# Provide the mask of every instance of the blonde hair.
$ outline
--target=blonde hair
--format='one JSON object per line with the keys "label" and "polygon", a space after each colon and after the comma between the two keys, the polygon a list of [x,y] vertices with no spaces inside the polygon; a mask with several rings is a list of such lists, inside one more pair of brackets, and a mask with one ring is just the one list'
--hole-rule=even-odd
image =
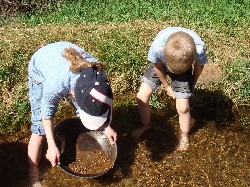
{"label": "blonde hair", "polygon": [[184,32],[180,31],[179,31],[170,35],[165,44],[163,50],[164,57],[167,62],[167,63],[169,70],[173,72],[173,73],[180,74],[185,72],[191,67],[194,62],[195,57],[196,53],[196,46],[192,37],[188,34]]}
{"label": "blonde hair", "polygon": [[98,71],[104,70],[105,68],[104,64],[95,62],[91,62],[87,61],[84,57],[84,53],[86,52],[81,53],[77,52],[74,48],[70,47],[68,47],[64,49],[64,53],[63,55],[68,61],[70,65],[70,71],[74,72],[72,73],[77,73],[81,71],[82,69],[90,67],[97,68]]}

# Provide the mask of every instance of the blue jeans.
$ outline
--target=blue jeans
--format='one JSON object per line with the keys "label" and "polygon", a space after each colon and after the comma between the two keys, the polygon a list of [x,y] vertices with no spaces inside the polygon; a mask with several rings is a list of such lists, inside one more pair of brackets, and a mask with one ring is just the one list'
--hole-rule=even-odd
{"label": "blue jeans", "polygon": [[[31,71],[29,75],[29,80],[28,84],[29,86],[29,98],[31,109],[31,123],[32,121],[31,129],[32,133],[39,135],[45,135],[45,133],[42,122],[41,107],[41,101],[43,94],[43,77],[42,79],[38,72],[34,71]],[[75,101],[71,96],[69,93],[68,96],[66,98],[73,106],[75,108],[77,117],[79,117],[79,107]]]}

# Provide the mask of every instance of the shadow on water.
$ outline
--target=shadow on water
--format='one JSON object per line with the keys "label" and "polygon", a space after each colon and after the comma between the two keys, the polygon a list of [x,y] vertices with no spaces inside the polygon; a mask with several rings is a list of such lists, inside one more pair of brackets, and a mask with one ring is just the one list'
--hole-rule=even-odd
{"label": "shadow on water", "polygon": [[[127,105],[123,107],[115,108],[113,112],[113,119],[112,126],[118,133],[118,139],[117,143],[118,147],[118,157],[115,166],[111,171],[97,179],[100,182],[119,182],[122,178],[131,176],[131,171],[130,166],[133,165],[135,157],[135,152],[138,147],[138,142],[134,142],[130,134],[131,131],[141,126],[141,122],[137,106],[135,105]],[[162,161],[166,156],[174,152],[178,139],[177,135],[179,130],[178,116],[175,107],[174,100],[167,102],[164,100],[166,104],[165,108],[159,109],[151,108],[151,115],[152,127],[142,135],[140,142],[144,142],[149,152],[152,161]],[[218,91],[213,92],[206,90],[197,90],[194,97],[190,100],[191,114],[194,121],[190,133],[191,135],[196,133],[200,129],[201,129],[209,123],[213,122],[217,130],[222,130],[228,127],[235,119],[235,115],[233,112],[233,103],[229,98]],[[171,121],[173,121],[178,126],[174,126]]]}
{"label": "shadow on water", "polygon": [[[0,144],[0,182],[1,186],[6,187],[23,186],[27,186],[27,181],[28,175],[27,170],[28,166],[27,155],[27,145],[21,143],[15,142],[6,142],[8,143],[4,143]],[[26,181],[23,180],[25,179]]]}
{"label": "shadow on water", "polygon": [[195,133],[200,129],[204,127],[208,122],[213,122],[217,130],[221,130],[225,129],[231,125],[235,120],[235,111],[233,111],[233,103],[231,99],[230,98],[219,91],[213,91],[213,92],[206,90],[197,90],[194,97],[192,98],[190,102],[191,110],[191,115],[194,120],[194,123],[190,131],[190,135]]}
{"label": "shadow on water", "polygon": [[[247,161],[249,136],[247,132],[242,132],[232,131],[230,127],[236,125],[237,113],[233,107],[233,102],[226,96],[218,91],[213,92],[206,90],[197,90],[190,102],[192,121],[191,135],[194,135],[195,139],[191,141],[191,146],[187,153],[178,153],[174,152],[179,128],[178,117],[175,107],[174,99],[170,101],[169,97],[160,98],[167,105],[161,109],[151,108],[151,114],[152,128],[147,131],[141,138],[139,142],[134,142],[130,134],[131,131],[141,126],[141,121],[137,106],[133,104],[126,104],[118,107],[114,107],[112,126],[118,133],[118,138],[117,142],[118,154],[114,167],[105,174],[97,178],[89,179],[84,179],[70,176],[56,167],[52,168],[45,156],[46,150],[46,144],[43,149],[43,157],[41,161],[40,169],[43,181],[48,187],[53,186],[134,186],[139,183],[156,181],[167,186],[171,186],[171,181],[177,183],[181,178],[183,183],[187,184],[191,182],[205,186],[209,184],[215,184],[219,182],[225,186],[229,179],[232,184],[247,184],[247,176],[246,171],[248,160]],[[27,160],[27,144],[15,142],[3,142],[0,146],[0,175],[1,185],[6,186],[27,186],[28,182],[27,169],[28,165]],[[67,133],[78,133],[86,130],[83,126],[79,126],[80,129],[74,128],[70,125],[64,125],[63,136],[67,136]],[[203,181],[199,178],[202,174],[199,169],[203,167],[203,172],[204,176]],[[197,164],[186,165],[186,160]],[[81,123],[79,119],[74,119],[73,123]],[[55,131],[61,131],[60,126],[56,126]],[[60,123],[67,123],[73,119],[68,119]],[[145,175],[151,170],[153,171],[153,175]],[[233,179],[225,178],[225,173]],[[215,169],[219,170],[215,175],[214,171]],[[159,175],[154,172],[159,170]],[[193,178],[190,178],[190,172]]]}

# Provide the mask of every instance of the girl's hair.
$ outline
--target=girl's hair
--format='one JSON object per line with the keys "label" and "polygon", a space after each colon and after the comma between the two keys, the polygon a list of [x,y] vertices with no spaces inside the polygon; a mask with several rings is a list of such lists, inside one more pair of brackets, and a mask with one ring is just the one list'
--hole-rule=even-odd
{"label": "girl's hair", "polygon": [[165,44],[163,49],[164,57],[167,62],[167,63],[169,70],[173,72],[173,73],[180,74],[185,72],[191,67],[194,62],[196,53],[196,46],[192,37],[187,33],[180,31],[179,31],[170,35]]}
{"label": "girl's hair", "polygon": [[64,49],[64,53],[63,55],[68,61],[70,65],[70,71],[72,71],[74,73],[79,73],[82,69],[90,67],[96,68],[99,71],[104,70],[105,68],[104,64],[95,62],[91,62],[87,61],[84,57],[85,55],[84,53],[86,52],[81,53],[77,52],[74,48],[70,47],[68,47]]}

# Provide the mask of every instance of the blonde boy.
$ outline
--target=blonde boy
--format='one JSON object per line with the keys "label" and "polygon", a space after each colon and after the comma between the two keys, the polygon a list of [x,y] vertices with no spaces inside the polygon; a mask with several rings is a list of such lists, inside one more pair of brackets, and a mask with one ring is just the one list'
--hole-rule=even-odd
{"label": "blonde boy", "polygon": [[[180,131],[181,129],[179,144],[177,149],[182,151],[188,149],[189,143],[188,135],[190,128],[190,113],[189,100],[194,91],[195,85],[207,61],[206,51],[204,42],[201,39],[194,31],[185,28],[177,27],[170,27],[164,29],[158,33],[148,52],[148,59],[151,63],[149,67],[142,78],[142,83],[136,98],[137,98],[138,106],[143,126],[133,131],[132,130],[132,135],[136,140],[151,126],[150,115],[149,100],[153,92],[162,84],[169,96],[176,100],[176,107],[179,117]],[[166,75],[170,76],[172,82],[170,86],[166,79]]]}

